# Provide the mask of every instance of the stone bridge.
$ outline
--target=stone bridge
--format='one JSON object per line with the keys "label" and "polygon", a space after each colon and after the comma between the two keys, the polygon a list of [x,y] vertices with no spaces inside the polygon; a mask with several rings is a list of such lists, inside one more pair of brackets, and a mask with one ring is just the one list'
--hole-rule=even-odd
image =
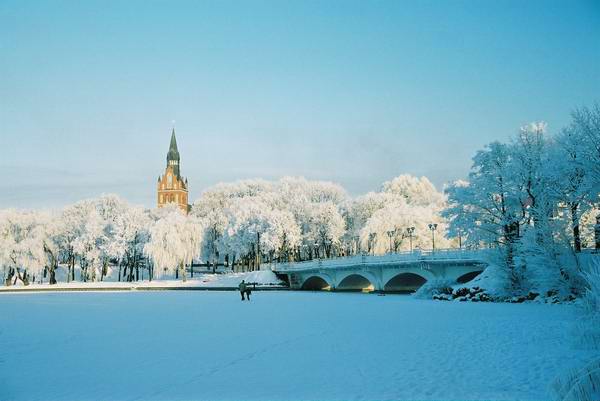
{"label": "stone bridge", "polygon": [[284,263],[272,265],[272,270],[281,278],[288,282],[291,289],[344,291],[413,292],[426,282],[430,280],[442,279],[460,283],[464,283],[470,281],[484,270],[487,265],[485,261],[486,250],[469,250],[444,249],[433,251],[418,251],[402,253],[395,253],[378,256],[362,255],[329,259],[323,259],[294,263]]}

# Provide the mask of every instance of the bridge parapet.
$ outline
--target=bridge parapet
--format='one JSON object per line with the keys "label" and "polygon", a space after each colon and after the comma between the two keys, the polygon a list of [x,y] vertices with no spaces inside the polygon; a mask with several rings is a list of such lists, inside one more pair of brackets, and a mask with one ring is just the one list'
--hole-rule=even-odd
{"label": "bridge parapet", "polygon": [[481,263],[485,262],[489,249],[440,249],[433,251],[422,251],[404,252],[381,255],[358,255],[347,257],[341,257],[326,259],[317,259],[309,261],[286,263],[277,263],[272,266],[272,270],[276,272],[289,272],[319,269],[328,269],[345,268],[351,266],[367,265],[371,266],[427,262],[460,261],[464,262]]}

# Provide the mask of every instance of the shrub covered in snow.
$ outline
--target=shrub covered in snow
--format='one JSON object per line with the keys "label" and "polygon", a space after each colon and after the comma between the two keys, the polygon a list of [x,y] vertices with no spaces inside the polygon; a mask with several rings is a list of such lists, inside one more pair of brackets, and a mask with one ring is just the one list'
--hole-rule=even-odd
{"label": "shrub covered in snow", "polygon": [[429,280],[416,291],[412,296],[419,299],[438,299],[437,297],[441,295],[451,295],[453,291],[452,287],[455,283],[451,280],[437,279],[439,280]]}
{"label": "shrub covered in snow", "polygon": [[553,387],[557,400],[564,401],[593,401],[600,400],[600,262],[596,261],[584,275],[588,286],[585,295],[582,299],[582,317],[577,329],[582,345],[595,351],[595,356],[584,365],[569,372],[554,382]]}

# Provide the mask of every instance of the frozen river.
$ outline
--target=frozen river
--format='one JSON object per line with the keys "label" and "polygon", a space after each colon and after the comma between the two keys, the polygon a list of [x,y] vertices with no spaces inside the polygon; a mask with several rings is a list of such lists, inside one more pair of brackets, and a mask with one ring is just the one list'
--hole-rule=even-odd
{"label": "frozen river", "polygon": [[543,400],[548,399],[548,388],[555,376],[588,356],[574,348],[570,340],[574,313],[573,306],[526,304],[481,304],[422,301],[406,296],[328,293],[284,292],[254,292],[252,301],[242,303],[235,292],[174,291],[169,292],[6,294],[0,297],[0,400],[11,400],[321,400]]}

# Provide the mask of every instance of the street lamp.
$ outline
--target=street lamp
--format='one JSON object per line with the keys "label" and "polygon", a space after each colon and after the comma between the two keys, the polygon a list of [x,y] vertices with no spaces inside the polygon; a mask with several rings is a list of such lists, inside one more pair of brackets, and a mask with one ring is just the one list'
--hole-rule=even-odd
{"label": "street lamp", "polygon": [[374,253],[374,242],[376,235],[376,233],[370,233],[369,236],[369,251],[372,251],[373,255]]}
{"label": "street lamp", "polygon": [[319,244],[320,243],[316,242],[314,244],[316,256],[317,260],[318,259],[320,258],[319,251]]}
{"label": "street lamp", "polygon": [[415,231],[415,227],[413,225],[412,227],[408,227],[406,230],[409,237],[410,247],[410,251],[412,254],[413,248],[413,242],[412,244],[413,235]]}
{"label": "street lamp", "polygon": [[432,251],[435,251],[435,232],[437,228],[438,224],[436,223],[429,223],[428,226],[432,233]]}
{"label": "street lamp", "polygon": [[387,231],[387,234],[389,238],[389,252],[391,255],[392,251],[392,239],[396,232],[395,228],[394,230],[391,230]]}
{"label": "street lamp", "polygon": [[[301,248],[304,252],[304,257],[308,259],[308,246],[307,244],[303,244],[302,243]],[[300,257],[301,261],[302,259],[302,254]]]}
{"label": "street lamp", "polygon": [[331,250],[332,240],[331,240],[328,238],[324,240],[324,256],[325,258],[329,258],[331,254]]}

